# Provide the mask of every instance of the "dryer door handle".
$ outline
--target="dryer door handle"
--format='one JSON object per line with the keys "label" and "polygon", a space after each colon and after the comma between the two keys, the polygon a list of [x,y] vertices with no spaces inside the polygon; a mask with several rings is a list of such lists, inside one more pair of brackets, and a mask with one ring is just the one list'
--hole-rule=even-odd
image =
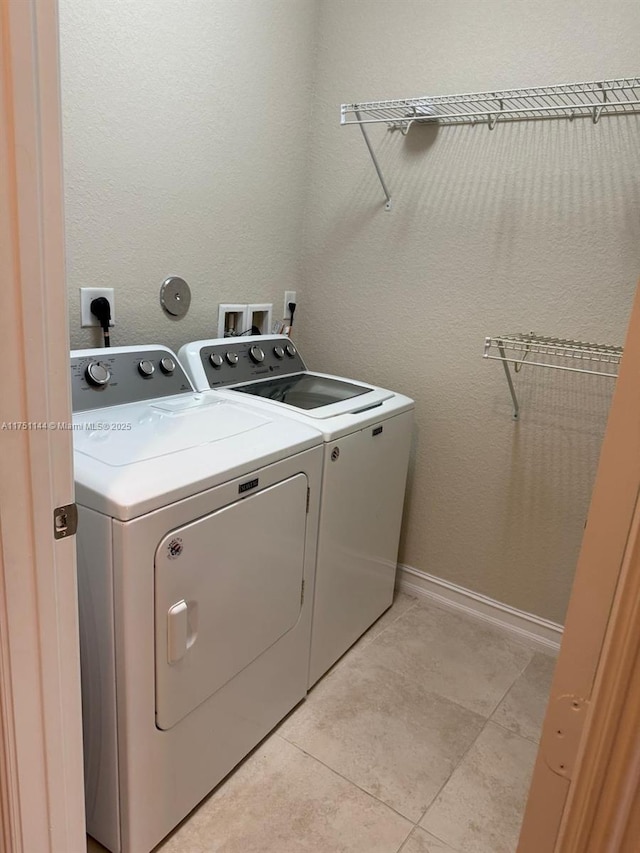
{"label": "dryer door handle", "polygon": [[188,606],[185,600],[181,600],[170,607],[167,614],[167,655],[169,665],[174,664],[183,658],[186,653],[188,646]]}

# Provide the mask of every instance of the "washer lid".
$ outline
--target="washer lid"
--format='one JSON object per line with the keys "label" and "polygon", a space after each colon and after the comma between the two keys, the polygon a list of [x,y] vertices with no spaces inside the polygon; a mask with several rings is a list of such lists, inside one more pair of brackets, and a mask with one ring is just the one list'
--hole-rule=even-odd
{"label": "washer lid", "polygon": [[304,410],[313,410],[371,393],[373,388],[334,377],[330,377],[312,373],[301,373],[278,377],[236,386],[237,391],[282,403]]}
{"label": "washer lid", "polygon": [[318,423],[318,428],[325,430],[327,421],[334,420],[337,416],[350,415],[356,416],[365,411],[379,407],[396,396],[394,392],[374,386],[370,386],[357,381],[309,371],[305,373],[223,387],[222,392],[243,393],[248,401],[264,401],[269,404],[274,412],[281,410],[282,414],[293,413],[302,415]]}

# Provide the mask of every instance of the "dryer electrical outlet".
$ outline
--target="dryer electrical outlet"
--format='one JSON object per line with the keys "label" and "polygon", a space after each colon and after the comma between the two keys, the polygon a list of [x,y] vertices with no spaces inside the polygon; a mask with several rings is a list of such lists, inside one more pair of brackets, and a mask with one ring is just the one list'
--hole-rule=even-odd
{"label": "dryer electrical outlet", "polygon": [[111,310],[111,318],[108,326],[113,327],[115,324],[115,297],[113,288],[99,288],[79,287],[80,294],[81,324],[81,328],[99,326],[100,324],[97,317],[91,313],[91,304],[93,300],[103,296],[109,301]]}

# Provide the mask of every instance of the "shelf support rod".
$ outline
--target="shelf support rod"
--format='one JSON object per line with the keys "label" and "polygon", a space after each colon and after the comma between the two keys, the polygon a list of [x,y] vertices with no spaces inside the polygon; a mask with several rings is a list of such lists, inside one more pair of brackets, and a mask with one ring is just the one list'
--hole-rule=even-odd
{"label": "shelf support rod", "polygon": [[364,125],[361,120],[360,111],[355,110],[355,115],[359,123],[359,126],[375,168],[384,193],[386,198],[385,208],[386,212],[391,210],[391,197],[387,187],[380,167]]}
{"label": "shelf support rod", "polygon": [[512,399],[514,411],[513,417],[514,421],[519,419],[519,405],[507,359],[503,342],[499,340],[497,344],[499,352]]}

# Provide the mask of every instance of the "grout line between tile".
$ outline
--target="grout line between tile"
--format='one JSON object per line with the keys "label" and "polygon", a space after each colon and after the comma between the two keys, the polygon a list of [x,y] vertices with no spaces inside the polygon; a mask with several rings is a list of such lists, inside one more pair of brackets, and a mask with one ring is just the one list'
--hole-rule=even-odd
{"label": "grout line between tile", "polygon": [[519,733],[515,731],[500,723],[492,718],[488,718],[490,719],[486,722],[491,722],[492,724],[497,726],[506,731],[512,735],[516,736],[533,744],[538,748],[540,741]]}
{"label": "grout line between tile", "polygon": [[[349,658],[353,654],[362,652],[370,646],[384,633],[407,613],[419,605],[418,599],[414,599],[413,604],[410,605],[372,638],[367,641],[367,635],[373,626],[372,626],[359,638],[354,643],[318,680],[311,688],[309,694],[319,685],[334,675]],[[378,618],[383,619],[384,614]]]}
{"label": "grout line between tile", "polygon": [[[416,825],[424,829],[427,829],[421,826],[421,823],[429,810],[433,805],[451,779],[453,775],[463,762],[470,751],[482,735],[491,719],[486,718],[482,727],[475,739],[472,742],[451,771],[449,775],[425,809]],[[448,842],[442,839],[442,843],[448,844]]]}
{"label": "grout line between tile", "polygon": [[289,740],[281,734],[277,734],[282,740],[327,769],[333,774],[342,779],[352,786],[356,788],[369,797],[370,797],[395,813],[404,820],[412,824],[411,832],[417,824],[412,819],[401,813],[394,807],[360,786],[355,782],[342,774],[316,756],[308,752],[298,744]]}
{"label": "grout line between tile", "polygon": [[533,661],[533,653],[532,656],[528,662],[524,666],[517,675],[511,683],[495,706],[488,716],[488,720],[492,720],[496,712],[509,693],[515,685],[518,680],[523,676],[526,670]]}
{"label": "grout line between tile", "polygon": [[[412,832],[416,829],[418,829],[427,834],[438,841],[446,846],[454,853],[456,852],[449,842],[443,839],[438,836],[432,831],[426,829],[418,824],[417,823]],[[403,847],[407,843],[412,833],[403,843]],[[402,853],[402,849],[397,852]]]}
{"label": "grout line between tile", "polygon": [[397,853],[402,853],[403,850],[405,850],[407,844],[417,826],[418,825],[413,825],[410,829],[408,834],[396,852]]}
{"label": "grout line between tile", "polygon": [[[416,598],[413,603],[407,607],[404,611],[397,616],[387,625],[373,637],[371,639],[367,645],[371,645],[394,624],[405,616],[405,615],[418,606],[418,601]],[[366,632],[363,638],[366,637]]]}
{"label": "grout line between tile", "polygon": [[[491,712],[488,714],[487,719],[491,718],[499,706],[512,688],[532,662],[537,650],[524,643],[516,643],[521,648],[526,648],[530,654],[529,658],[516,675],[504,693]],[[371,645],[394,624],[415,608],[420,608],[424,603],[419,598],[415,598],[414,603],[410,606],[391,622],[363,648],[367,648]],[[428,601],[428,606],[433,605],[447,612],[451,612],[448,608],[439,606],[437,602]],[[481,716],[484,716],[479,712],[473,711]],[[465,614],[457,614],[463,616]],[[467,707],[462,705],[459,707]],[[461,703],[454,703],[459,705]],[[468,708],[466,710],[473,710]]]}

